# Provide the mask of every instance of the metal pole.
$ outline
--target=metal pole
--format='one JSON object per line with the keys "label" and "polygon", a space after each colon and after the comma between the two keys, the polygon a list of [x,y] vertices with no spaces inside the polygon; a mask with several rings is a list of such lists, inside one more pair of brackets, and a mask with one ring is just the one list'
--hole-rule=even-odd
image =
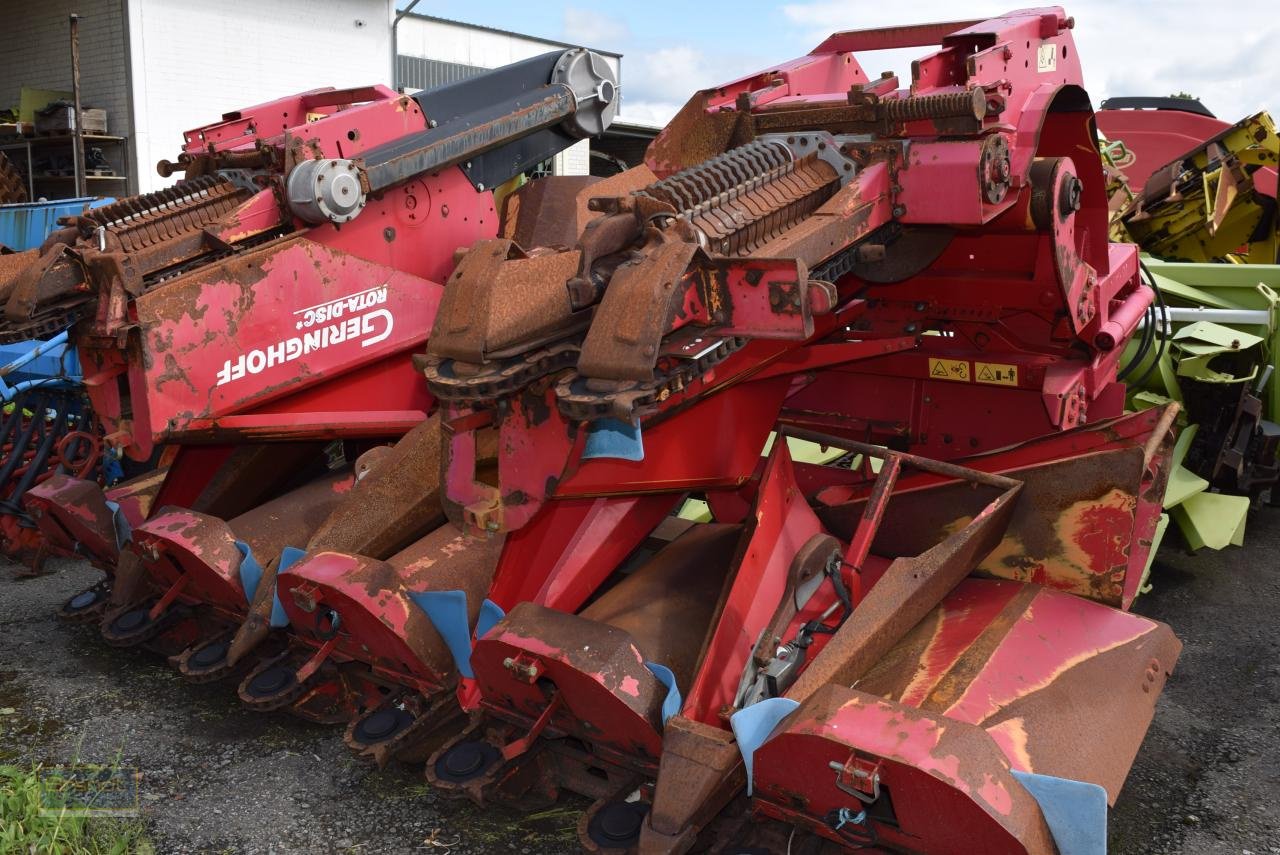
{"label": "metal pole", "polygon": [[393,20],[391,32],[392,72],[392,88],[398,92],[403,92],[403,83],[400,79],[398,59],[398,26],[402,18],[410,13],[420,0],[412,0],[407,7],[398,13]]}
{"label": "metal pole", "polygon": [[79,15],[74,13],[69,16],[72,70],[72,83],[74,106],[72,141],[72,151],[76,193],[77,197],[88,196],[85,172],[80,91],[80,71],[78,37],[78,27]]}

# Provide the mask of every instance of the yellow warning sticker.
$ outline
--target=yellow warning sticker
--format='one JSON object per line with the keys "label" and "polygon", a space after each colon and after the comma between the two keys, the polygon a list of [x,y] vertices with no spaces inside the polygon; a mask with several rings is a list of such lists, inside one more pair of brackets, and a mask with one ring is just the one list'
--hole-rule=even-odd
{"label": "yellow warning sticker", "polygon": [[1017,366],[1012,364],[976,362],[974,366],[974,375],[976,382],[981,383],[1010,386],[1018,386]]}
{"label": "yellow warning sticker", "polygon": [[969,382],[971,378],[970,373],[970,363],[966,360],[960,360],[929,358],[929,375],[931,379],[935,379],[964,382]]}

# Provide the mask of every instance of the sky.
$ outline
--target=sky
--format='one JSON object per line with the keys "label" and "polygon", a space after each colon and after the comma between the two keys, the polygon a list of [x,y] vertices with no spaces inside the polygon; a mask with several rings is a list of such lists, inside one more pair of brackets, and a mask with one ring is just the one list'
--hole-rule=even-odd
{"label": "sky", "polygon": [[[922,0],[888,3],[881,0],[820,0],[816,2],[756,3],[721,0],[596,0],[592,2],[464,2],[460,0],[420,0],[414,11],[622,53],[622,118],[664,124],[694,91],[741,77],[808,52],[831,32],[911,23],[981,18],[1018,8],[1009,2]],[[1280,2],[1257,0],[1213,3],[1200,0],[1079,0],[1064,7],[1076,20],[1074,36],[1094,108],[1106,97],[1121,95],[1167,95],[1183,90],[1198,97],[1219,117],[1233,122],[1265,108],[1280,120]],[[886,70],[896,71],[906,86],[911,60],[927,53],[924,49],[858,55],[870,76]]]}

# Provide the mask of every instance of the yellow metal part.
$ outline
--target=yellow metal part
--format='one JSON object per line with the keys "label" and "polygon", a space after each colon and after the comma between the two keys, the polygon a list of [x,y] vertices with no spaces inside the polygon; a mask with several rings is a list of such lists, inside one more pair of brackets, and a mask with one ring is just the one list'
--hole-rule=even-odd
{"label": "yellow metal part", "polygon": [[[1138,196],[1112,209],[1120,212],[1114,223],[1113,239],[1121,229],[1146,251],[1163,258],[1182,261],[1230,261],[1274,264],[1280,241],[1277,237],[1277,217],[1269,215],[1260,195],[1254,191],[1253,173],[1256,168],[1276,168],[1280,163],[1280,140],[1273,119],[1265,112],[1247,118],[1173,164],[1156,171]],[[1112,200],[1123,199],[1118,188],[1113,188]]]}

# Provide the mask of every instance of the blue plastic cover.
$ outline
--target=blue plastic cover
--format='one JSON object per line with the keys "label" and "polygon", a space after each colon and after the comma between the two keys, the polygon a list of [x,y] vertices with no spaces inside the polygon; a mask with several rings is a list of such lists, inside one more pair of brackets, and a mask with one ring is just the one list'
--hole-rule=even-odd
{"label": "blue plastic cover", "polygon": [[[239,573],[247,602],[252,605],[263,574],[263,568],[254,555],[250,546],[245,542],[237,540],[235,544],[242,557],[239,569]],[[269,623],[272,628],[281,628],[287,626],[289,621],[278,595],[278,590],[273,592],[273,603]],[[277,572],[285,569],[302,555],[302,551],[287,546],[282,552],[282,557]],[[289,556],[288,564],[285,563],[285,556]]]}
{"label": "blue plastic cover", "polygon": [[286,547],[282,549],[281,556],[278,566],[278,571],[282,572],[286,570],[294,564],[306,554],[304,550],[293,547]]}
{"label": "blue plastic cover", "polygon": [[605,418],[597,420],[591,423],[582,456],[583,459],[608,458],[638,461],[645,459],[640,424]]}
{"label": "blue plastic cover", "polygon": [[1104,788],[1096,784],[1013,770],[1014,777],[1028,790],[1038,803],[1057,846],[1060,855],[1107,855],[1107,795]]}
{"label": "blue plastic cover", "polygon": [[497,604],[486,598],[483,602],[479,612],[475,632],[475,639],[482,638],[500,621],[505,617],[505,613]]}
{"label": "blue plastic cover", "polygon": [[475,677],[470,664],[471,646],[471,634],[468,622],[467,601],[465,592],[458,590],[444,591],[409,592],[410,599],[424,611],[450,649],[460,674],[467,679]]}
{"label": "blue plastic cover", "polygon": [[117,548],[122,550],[125,545],[131,541],[131,526],[121,511],[118,503],[106,499],[105,505],[112,513],[112,517]]}
{"label": "blue plastic cover", "polygon": [[760,701],[733,714],[729,720],[743,759],[747,774],[747,794],[751,796],[753,789],[753,756],[755,751],[767,739],[779,722],[799,706],[797,701],[786,698],[771,698]]}
{"label": "blue plastic cover", "polygon": [[645,665],[668,690],[661,709],[662,722],[664,726],[669,718],[678,713],[682,706],[682,696],[673,673],[668,667],[654,662],[644,662]]}

